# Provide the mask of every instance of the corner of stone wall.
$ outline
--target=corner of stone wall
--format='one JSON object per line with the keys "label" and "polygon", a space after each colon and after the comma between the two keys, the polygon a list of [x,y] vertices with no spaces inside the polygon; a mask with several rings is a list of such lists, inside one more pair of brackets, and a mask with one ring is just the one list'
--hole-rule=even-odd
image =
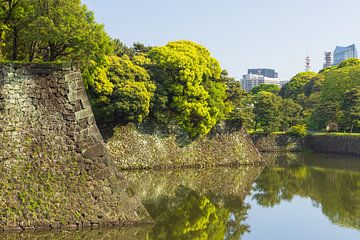
{"label": "corner of stone wall", "polygon": [[[151,223],[152,219],[140,201],[132,192],[128,184],[117,171],[97,126],[79,69],[75,66],[70,64],[1,64],[0,69],[0,145],[7,154],[0,162],[0,167],[6,169],[2,174],[17,172],[19,168],[35,172],[17,176],[35,184],[37,189],[39,184],[45,184],[41,189],[45,189],[50,187],[51,193],[46,193],[46,199],[36,199],[41,198],[31,186],[26,187],[23,183],[11,180],[11,176],[4,180],[8,190],[0,193],[0,205],[8,210],[0,213],[0,230],[10,230],[60,228],[75,228]],[[16,197],[20,195],[34,199],[37,205],[36,213],[31,217],[26,214],[31,204]],[[48,168],[49,174],[55,173],[60,182],[49,180],[53,186],[48,186],[35,176],[49,177],[42,172]],[[7,212],[12,210],[12,204],[18,204],[19,210],[12,214],[11,220]],[[64,200],[58,202],[54,200],[60,197]],[[30,141],[28,146],[24,146],[26,141]],[[71,159],[75,160],[77,164],[71,163]],[[7,140],[2,136],[10,136]]]}

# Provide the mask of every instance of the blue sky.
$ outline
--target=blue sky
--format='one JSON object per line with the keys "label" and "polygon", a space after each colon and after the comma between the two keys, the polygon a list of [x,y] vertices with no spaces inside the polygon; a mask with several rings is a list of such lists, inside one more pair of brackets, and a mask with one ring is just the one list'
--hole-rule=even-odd
{"label": "blue sky", "polygon": [[164,45],[170,41],[187,39],[199,43],[207,47],[215,57],[220,61],[222,68],[226,69],[234,76],[238,78],[245,74],[248,68],[262,67],[273,68],[278,71],[281,79],[288,80],[295,74],[304,70],[305,57],[308,52],[312,58],[313,70],[318,71],[323,63],[323,51],[333,51],[336,45],[348,45],[355,43],[360,48],[360,17],[359,13],[360,5],[360,0],[100,0],[83,0],[90,10],[94,11],[97,21],[104,24],[108,33],[114,38],[118,38],[128,45],[138,41],[148,45]]}

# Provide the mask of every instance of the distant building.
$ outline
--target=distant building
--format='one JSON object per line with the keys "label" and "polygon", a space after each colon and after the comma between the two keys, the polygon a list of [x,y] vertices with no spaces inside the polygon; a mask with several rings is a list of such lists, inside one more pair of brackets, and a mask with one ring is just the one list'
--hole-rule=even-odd
{"label": "distant building", "polygon": [[243,87],[245,91],[249,92],[250,91],[255,87],[261,84],[274,84],[279,86],[280,88],[281,86],[281,84],[279,78],[273,78],[267,77],[263,75],[253,74],[250,73],[250,74],[243,75],[243,77],[241,80],[242,87]]}
{"label": "distant building", "polygon": [[257,68],[259,69],[248,69],[248,74],[262,75],[263,76],[270,78],[278,78],[278,73],[273,69],[261,68]]}
{"label": "distant building", "polygon": [[323,68],[326,68],[332,66],[333,62],[332,61],[332,52],[326,52],[324,53],[325,57],[325,62],[323,66]]}
{"label": "distant building", "polygon": [[357,50],[355,44],[354,44],[347,47],[345,47],[337,46],[335,50],[334,51],[334,61],[333,65],[337,65],[341,63],[343,61],[350,58],[356,58],[358,57]]}

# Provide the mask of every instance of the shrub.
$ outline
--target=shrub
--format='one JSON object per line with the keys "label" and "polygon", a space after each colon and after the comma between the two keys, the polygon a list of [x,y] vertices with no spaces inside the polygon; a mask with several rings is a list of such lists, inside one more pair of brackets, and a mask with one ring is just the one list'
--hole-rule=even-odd
{"label": "shrub", "polygon": [[302,125],[296,125],[291,127],[287,132],[289,134],[293,136],[305,137],[308,134],[307,127],[305,124],[300,124]]}

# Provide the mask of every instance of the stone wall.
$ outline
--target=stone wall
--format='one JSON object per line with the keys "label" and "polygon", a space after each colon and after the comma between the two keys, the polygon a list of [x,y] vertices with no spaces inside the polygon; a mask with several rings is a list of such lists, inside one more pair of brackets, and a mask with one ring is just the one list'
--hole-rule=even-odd
{"label": "stone wall", "polygon": [[300,137],[293,136],[286,134],[274,134],[271,133],[267,134],[251,134],[251,137],[255,145],[259,150],[261,152],[292,152],[303,151],[304,149],[304,140]]}
{"label": "stone wall", "polygon": [[138,199],[132,192],[124,178],[115,172],[115,166],[108,153],[98,129],[89,102],[81,76],[78,70],[69,65],[59,64],[0,64],[0,71],[0,230],[15,230],[49,228],[70,228],[97,227],[103,225],[113,225],[151,222],[149,215]]}
{"label": "stone wall", "polygon": [[306,149],[310,149],[315,152],[341,154],[360,156],[360,136],[342,136],[322,135],[318,135],[310,136],[312,135],[305,137],[304,146]]}
{"label": "stone wall", "polygon": [[247,133],[243,129],[230,130],[223,126],[219,126],[208,136],[192,140],[182,138],[184,134],[175,133],[165,134],[153,129],[149,131],[132,125],[117,127],[112,137],[108,140],[107,145],[115,162],[120,169],[142,169],[155,168],[159,169],[180,168],[197,167],[220,166],[249,165],[258,165],[264,163],[259,152],[254,145]]}
{"label": "stone wall", "polygon": [[286,134],[252,134],[251,137],[254,143],[260,152],[293,152],[310,151],[318,153],[323,153],[340,154],[360,156],[360,136],[354,136],[320,135],[309,135],[303,138]]}

